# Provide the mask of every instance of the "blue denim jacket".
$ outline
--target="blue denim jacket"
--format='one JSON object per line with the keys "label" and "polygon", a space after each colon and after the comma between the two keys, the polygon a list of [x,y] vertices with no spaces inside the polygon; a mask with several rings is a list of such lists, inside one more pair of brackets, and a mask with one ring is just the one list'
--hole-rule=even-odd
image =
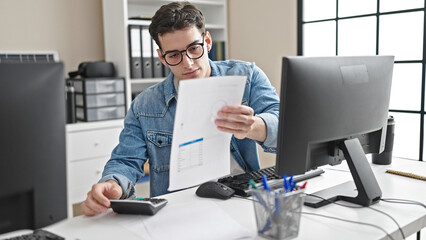
{"label": "blue denim jacket", "polygon": [[[120,135],[119,141],[104,169],[102,178],[99,182],[114,180],[120,184],[123,190],[123,198],[134,197],[134,183],[144,175],[143,164],[148,160],[150,165],[150,196],[152,197],[168,193],[169,179],[169,163],[172,139],[174,118],[176,110],[176,99],[177,93],[173,83],[173,72],[165,80],[145,90],[134,99],[124,121],[124,128]],[[247,76],[247,81],[243,97],[242,104],[252,107],[255,114],[263,119],[267,127],[267,139],[263,142],[258,142],[265,151],[275,153],[276,149],[279,107],[279,98],[264,72],[253,63],[232,60],[215,62],[210,61],[212,76],[239,75]],[[230,152],[243,170],[248,171],[258,170],[260,166],[256,144],[256,141],[249,139],[240,140],[232,137],[230,147]]]}

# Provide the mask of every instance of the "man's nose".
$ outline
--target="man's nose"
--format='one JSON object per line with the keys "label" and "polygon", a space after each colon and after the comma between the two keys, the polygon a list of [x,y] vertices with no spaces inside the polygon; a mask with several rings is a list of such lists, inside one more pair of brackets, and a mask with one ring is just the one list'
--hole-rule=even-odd
{"label": "man's nose", "polygon": [[184,66],[189,66],[193,64],[194,60],[190,58],[189,57],[185,51],[183,54],[182,52],[182,64],[186,65]]}

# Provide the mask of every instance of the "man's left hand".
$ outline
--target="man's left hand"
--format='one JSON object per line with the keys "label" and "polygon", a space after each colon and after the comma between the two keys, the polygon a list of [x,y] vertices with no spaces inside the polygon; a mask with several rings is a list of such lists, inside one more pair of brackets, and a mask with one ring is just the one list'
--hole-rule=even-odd
{"label": "man's left hand", "polygon": [[215,124],[216,124],[219,130],[233,134],[237,139],[241,139],[248,138],[259,141],[263,142],[266,138],[266,127],[264,121],[259,117],[254,116],[254,110],[250,107],[242,105],[238,105],[236,106],[226,106],[222,107],[218,114],[219,118],[215,120]]}

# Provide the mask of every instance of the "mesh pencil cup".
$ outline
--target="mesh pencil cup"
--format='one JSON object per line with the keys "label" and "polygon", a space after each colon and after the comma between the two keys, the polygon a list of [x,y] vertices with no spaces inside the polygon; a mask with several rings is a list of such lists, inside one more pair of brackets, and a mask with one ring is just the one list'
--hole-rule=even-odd
{"label": "mesh pencil cup", "polygon": [[253,190],[252,194],[258,232],[258,235],[270,239],[277,239],[284,240],[292,239],[298,236],[301,212],[304,198],[304,190],[302,189],[286,193],[283,191],[273,191],[269,192],[264,190]]}

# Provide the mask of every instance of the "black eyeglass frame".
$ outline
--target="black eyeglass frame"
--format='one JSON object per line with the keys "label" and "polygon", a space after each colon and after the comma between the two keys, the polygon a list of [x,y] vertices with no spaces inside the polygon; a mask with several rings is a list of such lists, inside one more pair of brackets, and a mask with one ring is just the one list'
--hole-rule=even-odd
{"label": "black eyeglass frame", "polygon": [[[180,64],[183,60],[183,53],[185,52],[187,57],[194,60],[201,58],[204,54],[204,44],[205,34],[204,32],[200,35],[202,35],[202,42],[196,42],[189,44],[185,50],[178,51],[180,50],[174,50],[165,52],[162,56],[166,63],[170,66],[176,66]],[[198,57],[193,58],[188,55],[187,52],[187,50],[191,47],[196,45],[198,45],[202,47],[202,54]],[[170,64],[166,59],[166,55],[171,53],[179,53],[181,58],[179,62],[175,64]]]}

